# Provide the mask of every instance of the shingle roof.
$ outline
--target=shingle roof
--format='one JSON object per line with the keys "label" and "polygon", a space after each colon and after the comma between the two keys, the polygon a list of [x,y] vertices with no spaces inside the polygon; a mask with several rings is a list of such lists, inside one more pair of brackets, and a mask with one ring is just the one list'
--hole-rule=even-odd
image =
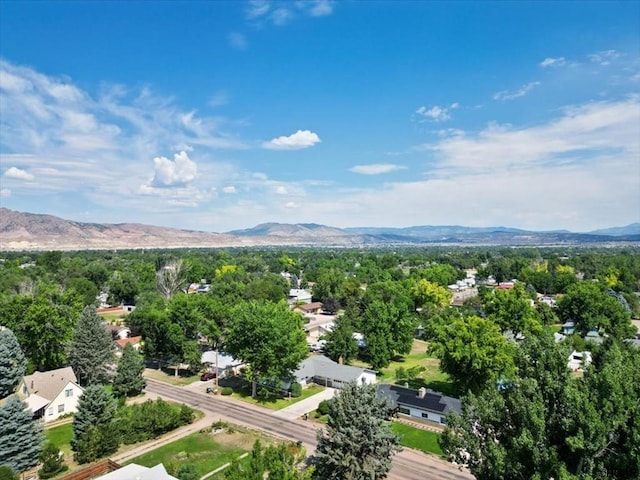
{"label": "shingle roof", "polygon": [[389,399],[394,407],[401,405],[413,406],[421,409],[443,414],[453,411],[459,413],[461,412],[461,404],[459,399],[449,397],[427,389],[424,397],[420,398],[416,390],[395,385],[383,384],[378,387],[379,394]]}
{"label": "shingle roof", "polygon": [[69,382],[77,383],[77,379],[71,367],[64,368],[43,372],[38,372],[24,377],[24,382],[30,394],[36,394],[50,401],[52,401]]}
{"label": "shingle roof", "polygon": [[303,361],[294,373],[295,378],[308,378],[316,376],[338,380],[342,382],[350,382],[358,379],[363,372],[367,371],[376,373],[370,370],[346,365],[342,365],[335,362],[323,355],[312,355]]}
{"label": "shingle roof", "polygon": [[128,344],[131,343],[132,345],[136,345],[142,341],[142,337],[141,336],[138,336],[134,337],[130,337],[116,340],[116,344],[122,349]]}

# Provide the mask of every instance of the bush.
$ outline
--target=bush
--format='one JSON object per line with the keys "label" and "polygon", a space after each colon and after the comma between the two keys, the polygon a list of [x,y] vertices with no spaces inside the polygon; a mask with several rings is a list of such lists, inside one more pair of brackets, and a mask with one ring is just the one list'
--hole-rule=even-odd
{"label": "bush", "polygon": [[57,446],[47,441],[40,456],[40,460],[42,463],[42,467],[38,473],[40,479],[49,479],[67,470],[68,468],[64,461],[64,457]]}
{"label": "bush", "polygon": [[19,478],[17,474],[15,474],[11,468],[7,466],[0,466],[0,480],[19,480]]}
{"label": "bush", "polygon": [[293,382],[291,385],[290,390],[291,395],[293,398],[297,398],[301,396],[302,394],[302,388],[301,384],[297,382]]}
{"label": "bush", "polygon": [[395,371],[395,378],[398,380],[406,379],[407,377],[407,373],[404,367],[397,367]]}
{"label": "bush", "polygon": [[321,415],[327,415],[329,412],[329,402],[328,400],[324,400],[319,403],[319,404],[316,411]]}
{"label": "bush", "polygon": [[221,395],[228,396],[233,394],[234,393],[232,388],[230,387],[223,387],[221,390]]}
{"label": "bush", "polygon": [[179,406],[170,404],[160,399],[154,401],[149,400],[143,403],[126,406],[120,409],[118,413],[120,420],[121,435],[125,443],[131,444],[157,437],[165,433],[192,422],[194,417],[194,410],[184,404]]}

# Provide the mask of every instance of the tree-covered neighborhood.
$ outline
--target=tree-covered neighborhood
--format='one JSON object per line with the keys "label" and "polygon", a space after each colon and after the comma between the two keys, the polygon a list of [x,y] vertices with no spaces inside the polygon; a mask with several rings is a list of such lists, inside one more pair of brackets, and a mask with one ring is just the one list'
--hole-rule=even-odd
{"label": "tree-covered neighborhood", "polygon": [[[174,398],[146,399],[145,386],[159,380],[253,408],[281,405],[284,413],[319,390],[333,392],[321,404],[287,418],[317,429],[317,448],[308,462],[302,450],[257,440],[247,462],[234,461],[221,478],[275,478],[364,479],[393,477],[393,457],[433,441],[428,450],[451,462],[450,469],[481,479],[526,478],[602,479],[640,477],[640,339],[638,335],[640,258],[637,248],[428,248],[393,249],[262,249],[3,253],[0,280],[0,466],[17,474],[40,472],[40,478],[53,478],[194,422],[200,414]],[[169,478],[190,479],[207,472],[177,460],[155,461]],[[68,439],[60,441],[52,432],[68,427]]]}

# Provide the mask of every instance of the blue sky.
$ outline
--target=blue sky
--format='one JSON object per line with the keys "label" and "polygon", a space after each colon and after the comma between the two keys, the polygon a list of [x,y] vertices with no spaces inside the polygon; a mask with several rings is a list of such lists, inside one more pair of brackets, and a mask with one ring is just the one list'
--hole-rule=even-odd
{"label": "blue sky", "polygon": [[218,232],[269,222],[314,222],[338,227],[434,225],[507,226],[539,230],[563,228],[582,231],[640,221],[640,1],[600,2],[260,1],[37,2],[2,0],[0,7],[0,204],[7,208],[90,222],[136,222]]}

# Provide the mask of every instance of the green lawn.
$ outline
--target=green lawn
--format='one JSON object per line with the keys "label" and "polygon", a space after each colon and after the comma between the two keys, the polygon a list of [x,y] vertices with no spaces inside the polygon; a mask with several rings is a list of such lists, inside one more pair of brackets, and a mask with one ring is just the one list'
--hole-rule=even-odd
{"label": "green lawn", "polygon": [[128,462],[150,467],[163,463],[168,470],[177,470],[181,465],[189,464],[194,466],[199,477],[237,458],[248,449],[242,448],[238,442],[227,444],[225,436],[239,434],[228,434],[224,432],[214,435],[198,432],[170,443],[133,459]]}
{"label": "green lawn", "polygon": [[402,445],[407,447],[416,449],[429,454],[434,454],[442,456],[443,452],[438,444],[438,440],[439,434],[429,431],[407,425],[400,422],[392,422],[392,430],[399,435]]}
{"label": "green lawn", "polygon": [[144,377],[178,386],[185,386],[199,380],[201,374],[187,374],[184,370],[179,370],[178,376],[175,376],[173,369],[164,368],[161,370],[146,368],[144,371]]}
{"label": "green lawn", "polygon": [[67,423],[51,428],[45,430],[45,434],[48,441],[52,443],[61,449],[67,448],[70,449],[70,442],[72,438],[72,429],[73,423]]}
{"label": "green lawn", "polygon": [[290,399],[280,393],[273,393],[266,398],[253,398],[251,395],[251,383],[240,377],[230,377],[232,378],[221,379],[219,385],[222,387],[229,386],[233,388],[234,392],[231,396],[240,400],[250,403],[263,406],[271,409],[278,410],[282,409],[316,394],[324,390],[324,387],[314,384],[302,389],[302,393],[300,397]]}

